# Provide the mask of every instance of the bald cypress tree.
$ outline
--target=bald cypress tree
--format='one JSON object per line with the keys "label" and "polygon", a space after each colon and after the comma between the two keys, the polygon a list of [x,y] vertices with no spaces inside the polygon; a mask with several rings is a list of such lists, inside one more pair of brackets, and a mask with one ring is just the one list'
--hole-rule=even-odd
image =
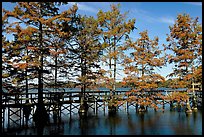
{"label": "bald cypress tree", "polygon": [[117,68],[117,64],[121,63],[120,62],[121,50],[122,39],[123,41],[126,36],[127,38],[129,33],[135,29],[135,19],[130,20],[126,21],[126,17],[127,13],[122,14],[119,9],[120,5],[111,5],[111,10],[106,12],[104,12],[100,10],[97,15],[98,16],[99,26],[102,31],[102,37],[101,35],[102,41],[102,47],[104,48],[102,61],[107,65],[109,69],[105,72],[107,72],[109,76],[107,76],[107,81],[109,81],[106,86],[110,89],[110,99],[111,97],[110,103],[114,97],[113,97],[115,93],[116,88]]}
{"label": "bald cypress tree", "polygon": [[168,57],[168,61],[170,64],[174,64],[173,72],[169,75],[170,77],[174,76],[179,78],[179,82],[182,87],[188,87],[191,83],[191,82],[195,80],[196,75],[196,69],[198,73],[201,67],[202,69],[202,62],[201,64],[202,56],[202,25],[198,23],[198,18],[193,19],[187,14],[179,14],[176,21],[174,25],[169,27],[171,33],[167,35],[167,40],[168,44],[166,45],[166,49],[167,51],[171,51],[173,53],[166,56]]}
{"label": "bald cypress tree", "polygon": [[[7,33],[15,34],[18,38],[17,41],[20,42],[17,46],[21,49],[23,47],[31,53],[28,55],[22,54],[20,59],[27,58],[31,61],[27,62],[22,62],[20,63],[15,61],[11,63],[18,69],[33,68],[34,77],[38,79],[38,112],[45,112],[45,108],[43,104],[43,74],[49,72],[44,69],[45,64],[45,57],[49,56],[52,51],[49,46],[54,46],[50,38],[56,34],[57,34],[61,37],[68,37],[69,33],[61,30],[64,26],[62,22],[66,22],[71,20],[69,16],[77,11],[77,7],[75,6],[72,8],[59,14],[58,12],[59,8],[58,8],[62,3],[58,2],[18,2],[15,7],[13,11],[8,11],[4,10],[4,14],[3,18],[14,18],[17,20],[10,24],[5,28]],[[43,121],[46,118],[42,118]]]}
{"label": "bald cypress tree", "polygon": [[[165,63],[165,58],[161,56],[161,49],[160,51],[159,46],[158,42],[160,38],[156,37],[152,40],[150,39],[147,31],[144,31],[139,33],[140,34],[140,38],[139,38],[134,42],[130,39],[126,41],[126,45],[125,47],[130,50],[130,56],[128,56],[123,60],[123,64],[125,67],[124,71],[127,76],[122,80],[125,82],[124,85],[128,85],[132,87],[132,91],[129,93],[134,93],[138,94],[137,98],[135,99],[140,106],[140,110],[144,112],[144,106],[148,106],[148,105],[152,104],[153,107],[157,107],[154,103],[154,101],[152,97],[144,94],[145,91],[148,91],[158,87],[158,83],[160,82],[164,82],[165,78],[158,74],[156,74],[154,70],[157,69],[161,68]],[[128,97],[128,100],[133,98],[131,95],[129,99]]]}

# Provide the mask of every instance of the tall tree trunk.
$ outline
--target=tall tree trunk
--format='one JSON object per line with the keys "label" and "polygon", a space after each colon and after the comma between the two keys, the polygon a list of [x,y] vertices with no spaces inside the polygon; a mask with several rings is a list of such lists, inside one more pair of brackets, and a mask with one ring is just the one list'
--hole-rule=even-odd
{"label": "tall tree trunk", "polygon": [[[110,115],[115,114],[117,110],[116,109],[116,108],[113,104],[115,103],[115,99],[114,97],[116,89],[116,54],[115,54],[114,53],[113,61],[114,61],[113,68],[113,82],[111,86],[110,95],[110,101],[108,106],[109,112]],[[116,41],[114,36],[113,51],[115,53],[116,51],[116,43],[115,45]],[[109,66],[111,71],[111,64],[112,66],[111,61],[111,57],[110,59],[110,63]],[[112,72],[111,74],[111,79],[112,77]],[[111,54],[111,49],[110,52]]]}
{"label": "tall tree trunk", "polygon": [[[117,60],[116,54],[114,54],[114,73],[113,86],[113,96],[115,94],[116,90],[116,58]],[[114,45],[113,52],[115,53],[116,51],[116,41],[115,43],[116,39],[114,36]]]}
{"label": "tall tree trunk", "polygon": [[[25,71],[26,83],[26,98],[28,99],[28,76],[27,78],[28,75],[27,74],[28,64]],[[26,48],[26,53],[28,57],[28,50]],[[26,100],[26,103],[29,103],[29,101],[30,100]],[[28,62],[26,57],[26,59],[26,65]]]}
{"label": "tall tree trunk", "polygon": [[[86,101],[85,100],[85,95],[86,85],[86,81],[83,79],[82,82],[81,93],[81,97],[79,98],[80,102],[79,112],[78,110],[79,114],[79,116],[83,118],[85,116],[86,116],[88,109],[88,105]],[[82,68],[81,73],[82,78],[85,78],[83,77],[86,76],[86,68],[87,70],[86,65],[86,59],[84,59],[84,56],[81,56],[81,63],[82,67],[80,68]]]}
{"label": "tall tree trunk", "polygon": [[[112,79],[112,58],[109,58],[109,65],[110,75],[110,79]],[[109,83],[111,84],[110,93],[110,94],[111,99],[113,94],[112,83]],[[110,46],[109,53],[111,53],[111,48]]]}
{"label": "tall tree trunk", "polygon": [[39,28],[40,33],[39,38],[39,45],[40,43],[39,47],[40,51],[39,51],[40,53],[39,57],[40,65],[38,71],[38,102],[36,110],[34,115],[33,117],[35,118],[33,118],[35,122],[37,127],[42,128],[44,128],[44,125],[48,122],[49,118],[49,115],[48,115],[43,102],[43,83],[42,79],[43,73],[43,49],[44,51],[43,47],[42,42],[43,44],[42,39],[43,41],[42,34],[42,24],[43,23],[39,22],[40,23]]}
{"label": "tall tree trunk", "polygon": [[[57,87],[57,56],[55,56],[55,91]],[[57,53],[57,48],[55,50]]]}
{"label": "tall tree trunk", "polygon": [[[81,77],[83,78],[85,74],[84,71],[85,67],[84,69],[84,63],[82,55],[81,57],[81,66],[82,64],[81,71]],[[81,89],[81,93],[83,97],[85,93],[84,89],[85,91],[84,87],[85,89],[84,84],[85,84],[83,80],[81,84],[82,84],[81,87],[82,85]]]}
{"label": "tall tree trunk", "polygon": [[[87,65],[86,67],[87,63],[86,65],[87,62],[85,58],[84,60],[84,74],[85,78],[87,74]],[[84,86],[84,94],[85,96],[86,86],[86,80],[88,79],[85,79],[83,86]]]}
{"label": "tall tree trunk", "polygon": [[40,34],[40,38],[39,36],[40,44],[40,52],[39,50],[40,54],[39,57],[40,65],[38,71],[38,99],[39,105],[42,105],[43,103],[43,87],[42,78],[43,64],[43,59],[42,48],[43,50],[42,43],[42,25],[40,22],[40,28],[39,26]]}
{"label": "tall tree trunk", "polygon": [[[145,105],[140,105],[140,107],[138,111],[141,112],[145,112],[146,110],[144,106]],[[144,70],[144,63],[142,61],[142,70],[141,74],[142,72],[141,76],[143,79],[144,75],[145,71]],[[142,99],[144,96],[144,89],[142,89],[141,94]],[[143,48],[144,50],[144,46],[143,44]],[[141,81],[144,82],[143,80]]]}

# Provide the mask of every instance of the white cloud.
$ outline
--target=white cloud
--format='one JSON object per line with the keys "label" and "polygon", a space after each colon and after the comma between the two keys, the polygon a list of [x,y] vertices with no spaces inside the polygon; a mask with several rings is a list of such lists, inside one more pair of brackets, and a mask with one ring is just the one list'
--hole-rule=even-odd
{"label": "white cloud", "polygon": [[161,22],[169,24],[174,24],[175,23],[174,18],[170,17],[162,17],[158,20]]}
{"label": "white cloud", "polygon": [[143,14],[147,14],[148,12],[148,11],[140,9],[135,9],[134,8],[133,13]]}
{"label": "white cloud", "polygon": [[158,23],[157,22],[170,24],[174,24],[174,18],[172,17],[158,17],[152,16],[150,12],[145,10],[139,9],[135,9],[130,12],[131,13],[135,16],[136,16],[139,21],[141,19],[146,21],[150,23],[156,23],[154,22]]}
{"label": "white cloud", "polygon": [[185,4],[188,4],[198,6],[202,6],[202,2],[185,2]]}
{"label": "white cloud", "polygon": [[74,2],[70,2],[68,3],[72,5],[77,4],[78,8],[78,10],[86,11],[94,13],[97,13],[99,11],[97,9],[90,6],[83,4],[85,3]]}
{"label": "white cloud", "polygon": [[134,9],[131,11],[130,9],[130,14],[132,14],[137,17],[138,21],[139,20],[141,19],[146,21],[152,23],[157,21],[157,19],[149,15],[149,12],[145,10],[139,9]]}

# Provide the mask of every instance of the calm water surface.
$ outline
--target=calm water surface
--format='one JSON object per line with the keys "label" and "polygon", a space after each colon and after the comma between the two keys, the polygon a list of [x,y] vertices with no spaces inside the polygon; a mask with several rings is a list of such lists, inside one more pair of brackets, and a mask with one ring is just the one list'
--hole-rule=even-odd
{"label": "calm water surface", "polygon": [[[78,114],[73,115],[70,119],[69,115],[63,117],[61,124],[56,124],[52,123],[44,128],[43,133],[45,135],[202,135],[202,111],[200,110],[187,116],[183,109],[181,112],[174,111],[170,111],[168,106],[166,107],[164,112],[160,111],[154,112],[153,108],[147,110],[149,111],[143,114],[135,112],[135,109],[129,109],[128,113],[125,109],[120,109],[115,116],[110,116],[102,111],[103,110],[99,111],[97,115],[91,112],[88,113],[87,118],[81,119],[79,118]],[[25,129],[21,131],[15,132],[11,132],[8,134],[23,135],[37,135],[37,129],[33,128],[28,128],[30,129]]]}
{"label": "calm water surface", "polygon": [[[169,105],[165,105],[165,111],[163,112],[160,110],[156,112],[152,109],[147,109],[149,111],[143,114],[136,113],[135,108],[131,106],[128,111],[124,108],[120,108],[120,109],[115,116],[109,116],[107,113],[107,107],[105,113],[103,110],[99,110],[97,115],[90,111],[85,119],[80,119],[77,113],[71,116],[68,114],[63,115],[61,123],[59,124],[53,123],[52,116],[50,117],[51,121],[49,125],[44,128],[42,134],[47,135],[202,135],[202,110],[198,110],[198,112],[193,113],[189,115],[186,115],[185,110],[186,109],[182,109],[181,112],[173,111],[169,111]],[[16,131],[12,130],[6,134],[17,135],[37,135],[38,133],[36,128],[34,128],[32,121],[30,128]],[[66,92],[70,91],[70,89],[65,89]],[[76,113],[79,110],[75,109]],[[102,90],[108,90],[100,88]]]}

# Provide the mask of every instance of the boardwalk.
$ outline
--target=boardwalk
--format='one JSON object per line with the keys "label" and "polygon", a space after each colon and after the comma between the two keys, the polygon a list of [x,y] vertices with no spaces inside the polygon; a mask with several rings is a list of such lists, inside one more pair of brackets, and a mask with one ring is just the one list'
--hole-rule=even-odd
{"label": "boardwalk", "polygon": [[[2,127],[3,127],[2,131],[8,130],[14,128],[22,128],[29,125],[32,126],[33,124],[33,114],[35,113],[37,102],[38,104],[38,94],[36,93],[28,93],[28,98],[26,98],[26,94],[24,93],[22,94],[15,95],[9,94],[4,94],[2,97]],[[74,91],[70,92],[47,92],[43,94],[43,98],[44,104],[48,113],[51,117],[55,116],[57,121],[61,119],[62,115],[66,115],[65,116],[69,115],[70,117],[73,115],[78,115],[78,110],[80,105],[80,101],[81,93],[78,91]],[[104,115],[107,110],[107,103],[106,101],[109,97],[109,92],[105,91],[87,91],[85,95],[86,97],[86,101],[88,102],[89,110],[93,112],[94,113],[104,113]],[[128,91],[124,91],[120,90],[115,92],[116,96],[117,97],[123,100],[124,100],[129,97],[125,94]],[[119,110],[121,106],[125,106],[127,112],[130,107],[135,107],[136,109],[136,105],[134,102],[130,102],[124,101],[123,104],[119,105],[118,108]],[[196,92],[198,103],[200,106],[202,103],[202,92]],[[159,100],[163,100],[157,97],[155,95],[155,99]],[[164,100],[164,104],[168,104],[169,102]],[[155,92],[148,92],[152,94],[157,93]],[[26,114],[28,118],[28,121],[26,121]]]}

